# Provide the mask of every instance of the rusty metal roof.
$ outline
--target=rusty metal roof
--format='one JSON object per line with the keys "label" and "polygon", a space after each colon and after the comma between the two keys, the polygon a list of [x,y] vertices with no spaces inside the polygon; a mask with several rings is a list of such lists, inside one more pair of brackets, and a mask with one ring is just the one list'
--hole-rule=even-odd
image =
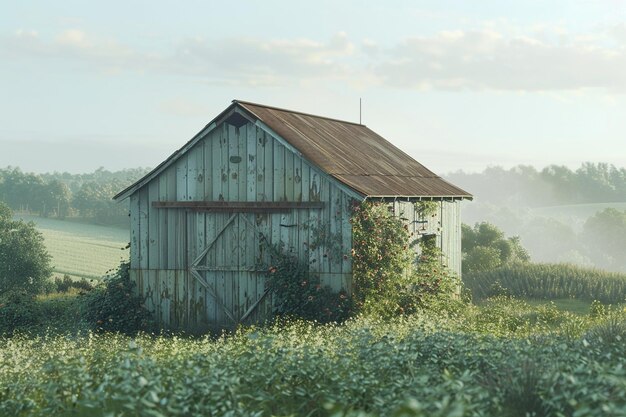
{"label": "rusty metal roof", "polygon": [[203,138],[210,129],[223,121],[239,108],[264,124],[301,153],[305,158],[342,183],[364,196],[376,198],[451,199],[471,199],[472,195],[441,178],[372,130],[361,124],[324,117],[243,101],[233,100],[232,104],[216,117],[201,131],[148,174],[116,195],[115,200],[124,199],[149,182]]}
{"label": "rusty metal roof", "polygon": [[242,101],[234,101],[273,130],[294,147],[301,152],[304,157],[341,182],[368,197],[395,197],[466,198],[471,199],[472,195],[444,180],[385,139],[364,125]]}

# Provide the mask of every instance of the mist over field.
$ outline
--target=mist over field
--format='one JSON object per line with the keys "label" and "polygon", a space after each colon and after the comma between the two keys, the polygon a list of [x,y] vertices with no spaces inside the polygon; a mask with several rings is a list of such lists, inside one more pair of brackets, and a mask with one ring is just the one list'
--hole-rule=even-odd
{"label": "mist over field", "polygon": [[553,165],[540,169],[530,166],[519,166],[508,169],[496,166],[487,168],[479,173],[467,173],[459,171],[445,175],[446,179],[474,194],[474,201],[463,203],[462,222],[472,225],[478,222],[489,222],[499,227],[509,236],[519,236],[523,246],[527,248],[534,262],[564,262],[622,272],[626,270],[626,169],[603,163],[586,163],[575,169]]}

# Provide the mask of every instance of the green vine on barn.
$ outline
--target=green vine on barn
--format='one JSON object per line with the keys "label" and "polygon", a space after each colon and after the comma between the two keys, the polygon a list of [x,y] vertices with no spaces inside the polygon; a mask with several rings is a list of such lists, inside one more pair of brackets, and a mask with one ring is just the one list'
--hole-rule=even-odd
{"label": "green vine on barn", "polygon": [[[442,265],[438,248],[430,246],[409,231],[408,225],[392,212],[388,203],[366,201],[354,206],[351,220],[353,232],[353,295],[356,309],[366,314],[370,313],[386,317],[402,314],[411,314],[426,306],[431,299],[451,299],[457,296],[460,281]],[[415,205],[422,218],[436,212],[437,204],[432,202],[420,202]],[[420,247],[419,259],[412,248],[415,241]]]}

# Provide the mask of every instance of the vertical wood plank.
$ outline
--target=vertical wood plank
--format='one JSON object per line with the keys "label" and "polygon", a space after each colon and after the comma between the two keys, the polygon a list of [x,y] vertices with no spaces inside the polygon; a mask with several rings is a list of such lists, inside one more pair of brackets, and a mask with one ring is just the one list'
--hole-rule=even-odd
{"label": "vertical wood plank", "polygon": [[201,147],[196,146],[187,153],[186,180],[187,195],[186,196],[187,200],[198,200],[197,190],[198,188],[198,173],[199,175],[197,164],[197,154],[203,151]]}
{"label": "vertical wood plank", "polygon": [[228,153],[224,162],[227,169],[229,179],[228,182],[228,196],[225,196],[226,201],[239,201],[239,175],[238,168],[241,163],[233,163],[230,160],[231,157],[241,157],[239,154],[239,144],[240,130],[231,125],[228,125]]}
{"label": "vertical wood plank", "polygon": [[275,140],[269,135],[262,131],[262,141],[264,144],[264,165],[263,169],[264,181],[264,199],[261,201],[278,201],[275,199],[274,182],[274,150]]}
{"label": "vertical wood plank", "polygon": [[310,171],[311,171],[310,167],[306,162],[302,161],[301,166],[301,183],[300,185],[301,201],[310,201],[309,196],[310,198]]}
{"label": "vertical wood plank", "polygon": [[295,186],[294,181],[294,154],[290,150],[286,149],[284,151],[285,181],[284,179],[285,187],[285,200],[290,202],[295,201],[294,194],[294,190]]}
{"label": "vertical wood plank", "polygon": [[217,137],[214,129],[207,137],[203,142],[204,152],[203,151],[204,161],[204,200],[211,200],[213,197],[213,182],[215,181],[212,162],[213,162],[212,151],[212,143],[215,139]]}
{"label": "vertical wood plank", "polygon": [[177,194],[176,199],[178,201],[184,201],[188,200],[187,187],[187,157],[183,156],[177,161],[176,166],[176,190]]}
{"label": "vertical wood plank", "polygon": [[273,201],[285,201],[285,149],[283,145],[275,143],[274,149],[273,170],[273,187],[274,185]]}
{"label": "vertical wood plank", "polygon": [[160,210],[153,208],[151,203],[159,199],[159,180],[152,180],[145,189],[147,188],[148,196],[147,205],[148,241],[148,269],[161,269],[163,266],[160,257],[161,252],[160,249],[159,232]]}
{"label": "vertical wood plank", "polygon": [[157,271],[156,270],[159,283],[159,288],[161,292],[160,303],[160,316],[162,325],[166,328],[170,328],[170,320],[171,296],[168,280],[168,272],[171,270],[161,270]]}
{"label": "vertical wood plank", "polygon": [[294,172],[293,181],[294,189],[293,194],[294,192],[293,201],[299,202],[303,201],[303,195],[302,180],[303,174],[302,170],[303,168],[303,163],[302,158],[298,156],[294,156],[294,161],[293,168]]}
{"label": "vertical wood plank", "polygon": [[137,192],[139,201],[139,231],[140,235],[139,242],[139,253],[138,258],[140,269],[148,269],[149,256],[148,247],[149,232],[148,217],[148,189],[144,187]]}
{"label": "vertical wood plank", "polygon": [[344,193],[342,195],[342,209],[344,213],[342,219],[342,263],[342,273],[344,277],[343,288],[350,292],[352,287],[351,283],[352,269],[352,225],[350,221],[352,213],[352,199]]}
{"label": "vertical wood plank", "polygon": [[139,268],[139,256],[140,248],[139,244],[140,234],[140,215],[139,210],[140,210],[138,193],[135,193],[130,196],[130,213],[131,217],[130,228],[130,268],[135,269]]}
{"label": "vertical wood plank", "polygon": [[237,145],[238,149],[237,154],[241,159],[239,163],[234,164],[237,170],[237,178],[239,201],[245,201],[247,197],[247,189],[246,185],[247,175],[248,153],[247,148],[247,132],[250,125],[247,124],[240,127],[238,136],[237,137],[238,144]]}
{"label": "vertical wood plank", "polygon": [[256,131],[256,127],[248,124],[246,140],[246,161],[247,161],[245,181],[246,185],[246,201],[256,201],[257,197],[257,150]]}
{"label": "vertical wood plank", "polygon": [[[158,210],[158,244],[158,253],[160,268],[166,269],[169,267],[167,245],[167,229],[168,217],[167,210]],[[167,201],[167,176],[163,174],[158,177],[158,201]]]}
{"label": "vertical wood plank", "polygon": [[[331,286],[333,282],[330,282],[331,263],[327,247],[320,247],[320,272],[322,276],[322,284]],[[330,204],[326,204],[321,211],[320,218],[320,226],[324,228],[325,233],[329,233],[330,229],[331,217]],[[330,200],[330,185],[328,180],[320,175],[320,201],[329,202]]]}
{"label": "vertical wood plank", "polygon": [[255,127],[254,132],[255,130],[256,146],[257,147],[256,154],[256,166],[257,192],[256,201],[266,201],[265,190],[265,144],[266,139],[263,131]]}
{"label": "vertical wood plank", "polygon": [[216,134],[211,143],[211,162],[213,182],[212,199],[214,201],[223,200],[223,193],[224,183],[227,179],[227,177],[223,170],[221,162],[223,142],[223,128],[216,129]]}

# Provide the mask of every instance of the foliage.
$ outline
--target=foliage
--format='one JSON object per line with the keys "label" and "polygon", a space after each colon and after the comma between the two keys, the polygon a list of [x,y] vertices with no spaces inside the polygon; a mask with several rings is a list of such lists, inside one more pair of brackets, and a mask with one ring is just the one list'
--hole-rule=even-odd
{"label": "foliage", "polygon": [[72,288],[84,291],[89,291],[93,289],[93,286],[90,282],[83,278],[77,281],[72,279],[69,275],[65,274],[62,278],[56,277],[53,282],[54,286],[54,292],[67,293]]}
{"label": "foliage", "polygon": [[605,265],[612,270],[618,270],[626,272],[626,264],[624,261],[624,255],[626,252],[626,211],[622,211],[611,208],[606,208],[588,219],[584,224],[583,233],[591,257],[597,263]]}
{"label": "foliage", "polygon": [[239,416],[304,415],[317,416],[476,416],[573,415],[580,416],[619,415],[626,405],[626,360],[622,343],[606,340],[595,330],[608,323],[605,319],[570,315],[551,308],[533,309],[519,300],[494,300],[479,308],[470,306],[453,316],[426,312],[389,322],[366,318],[322,326],[299,320],[261,329],[251,328],[221,339],[162,336],[88,333],[72,337],[50,334],[32,336],[24,334],[0,339],[0,415],[23,416],[119,415],[154,416],[222,415]]}
{"label": "foliage", "polygon": [[105,285],[97,288],[87,294],[84,301],[84,319],[94,328],[100,331],[108,331],[128,333],[132,334],[138,331],[149,329],[150,325],[150,314],[143,304],[142,299],[135,294],[134,284],[130,279],[129,269],[131,265],[127,262],[122,262],[114,275],[105,278]]}
{"label": "foliage", "polygon": [[0,170],[0,201],[4,201],[11,209],[35,213],[47,217],[51,216],[63,219],[78,212],[86,219],[95,222],[110,224],[127,224],[127,218],[128,206],[111,201],[112,196],[145,174],[148,169],[141,168],[110,172],[100,168],[92,173],[83,174],[55,173],[42,174],[26,173],[15,167],[8,167]]}
{"label": "foliage", "polygon": [[464,274],[490,270],[504,265],[516,262],[528,262],[530,258],[527,252],[522,246],[518,237],[505,238],[503,233],[499,228],[489,223],[483,222],[481,223],[476,223],[473,228],[465,224],[462,225],[462,241],[463,261],[462,266]]}
{"label": "foliage", "polygon": [[487,168],[481,173],[469,174],[461,171],[448,175],[447,179],[464,188],[470,190],[484,202],[500,205],[514,205],[525,204],[531,206],[546,206],[587,203],[625,201],[626,191],[626,168],[619,168],[606,163],[594,163],[584,162],[578,169],[574,170],[564,166],[550,165],[540,170],[530,166],[521,165],[508,169],[496,166]]}
{"label": "foliage", "polygon": [[[356,307],[360,312],[386,317],[392,317],[401,314],[412,314],[436,299],[439,302],[457,296],[461,283],[441,264],[441,254],[438,249],[427,244],[421,239],[414,242],[406,224],[391,212],[387,204],[366,201],[353,208],[352,224],[353,236],[353,290]],[[427,214],[438,206],[431,203],[419,203],[418,210],[423,214]],[[413,245],[418,242],[420,255],[416,256]]]}
{"label": "foliage", "polygon": [[43,333],[49,331],[73,333],[85,329],[80,312],[82,299],[77,294],[71,292],[63,294],[57,293],[34,297],[24,292],[9,292],[0,296],[0,335],[8,337],[17,332],[22,333],[26,332]]}
{"label": "foliage", "polygon": [[3,292],[0,298],[0,335],[11,335],[17,329],[30,327],[41,322],[43,317],[35,302],[33,295],[24,291],[14,290]]}
{"label": "foliage", "polygon": [[464,274],[463,279],[466,286],[471,289],[475,300],[483,299],[492,295],[492,288],[497,282],[510,294],[516,297],[547,299],[572,298],[591,301],[596,300],[605,303],[624,303],[626,291],[626,274],[615,273],[564,264],[535,264],[527,263],[510,265],[489,271]]}
{"label": "foliage", "polygon": [[366,303],[371,307],[390,302],[397,289],[405,283],[407,272],[410,270],[414,255],[409,246],[410,235],[407,226],[398,218],[393,215],[386,204],[366,201],[353,207],[353,214],[351,219],[353,235],[353,292],[357,309],[367,308]]}
{"label": "foliage", "polygon": [[279,315],[297,317],[322,323],[342,321],[349,317],[352,310],[352,300],[345,290],[336,293],[328,286],[321,283],[319,275],[310,272],[307,264],[291,253],[287,253],[282,245],[272,245],[270,249],[271,264],[266,267],[267,271],[266,286],[273,294],[274,312]]}
{"label": "foliage", "polygon": [[51,274],[50,257],[45,248],[42,235],[36,229],[33,223],[12,220],[10,211],[4,204],[0,202],[0,293],[11,291],[18,291],[30,294],[37,294],[43,291],[47,280]]}

